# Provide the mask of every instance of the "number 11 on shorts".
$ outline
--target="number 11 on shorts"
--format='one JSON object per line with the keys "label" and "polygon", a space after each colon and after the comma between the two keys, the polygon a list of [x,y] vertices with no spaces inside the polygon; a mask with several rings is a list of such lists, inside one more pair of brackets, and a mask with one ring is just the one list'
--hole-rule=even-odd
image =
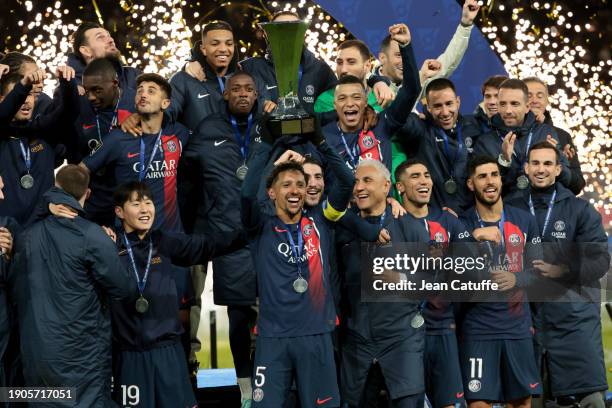
{"label": "number 11 on shorts", "polygon": [[470,378],[482,378],[482,370],[483,372],[482,363],[482,358],[470,358],[470,366],[471,364],[470,373]]}

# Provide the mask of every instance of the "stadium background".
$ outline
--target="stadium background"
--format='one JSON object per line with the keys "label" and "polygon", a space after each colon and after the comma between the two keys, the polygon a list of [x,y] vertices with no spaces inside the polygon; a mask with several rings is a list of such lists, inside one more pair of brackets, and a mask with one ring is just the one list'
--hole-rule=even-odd
{"label": "stadium background", "polygon": [[[200,37],[200,23],[216,19],[228,20],[234,28],[241,57],[261,55],[266,48],[256,22],[266,20],[275,10],[293,9],[313,21],[305,39],[308,47],[333,66],[334,49],[336,42],[355,37],[365,40],[375,54],[389,24],[404,20],[411,28],[418,62],[438,56],[444,49],[459,22],[462,3],[454,0],[402,0],[240,1],[205,0],[197,1],[171,0],[65,0],[61,1],[9,0],[4,2],[0,16],[3,43],[0,51],[16,50],[32,55],[45,67],[52,68],[63,62],[70,49],[69,36],[82,20],[99,21],[112,33],[128,64],[169,76],[182,67],[192,45]],[[484,0],[464,61],[450,79],[458,83],[458,92],[462,99],[462,113],[469,113],[480,99],[480,84],[488,75],[506,72],[515,77],[540,76],[551,85],[551,113],[555,124],[570,131],[578,148],[587,184],[582,196],[594,204],[602,215],[609,237],[612,230],[612,153],[610,133],[611,70],[610,39],[612,13],[607,0],[582,2],[560,1]],[[227,341],[226,313],[222,308],[217,308],[219,335],[219,367],[232,367],[232,362]],[[609,385],[612,375],[612,323],[603,308],[602,315]],[[207,304],[203,312],[202,339],[208,339],[208,309],[215,306]],[[204,367],[210,362],[206,341],[199,359]],[[55,84],[50,78],[45,89],[50,93]],[[212,299],[212,293],[206,293],[206,299]]]}

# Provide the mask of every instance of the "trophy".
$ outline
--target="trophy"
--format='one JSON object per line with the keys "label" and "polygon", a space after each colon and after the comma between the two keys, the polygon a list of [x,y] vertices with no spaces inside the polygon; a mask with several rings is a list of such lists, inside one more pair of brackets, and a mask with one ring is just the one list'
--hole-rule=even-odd
{"label": "trophy", "polygon": [[300,76],[299,69],[304,42],[305,34],[308,24],[303,21],[292,21],[288,22],[278,22],[260,23],[266,33],[269,46],[272,54],[279,95],[277,106],[268,123],[270,133],[276,137],[284,135],[297,135],[314,132],[314,118],[303,109],[299,101],[298,92]]}

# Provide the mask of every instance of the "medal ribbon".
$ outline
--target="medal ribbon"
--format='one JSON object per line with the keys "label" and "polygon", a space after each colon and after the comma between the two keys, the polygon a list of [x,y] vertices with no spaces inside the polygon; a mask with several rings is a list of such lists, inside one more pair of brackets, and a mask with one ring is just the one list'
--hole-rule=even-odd
{"label": "medal ribbon", "polygon": [[237,142],[240,147],[241,154],[243,158],[245,163],[247,159],[248,155],[250,139],[250,132],[253,122],[253,116],[250,112],[247,121],[247,126],[245,136],[243,137],[239,129],[236,118],[232,115],[230,115],[231,124],[234,130],[235,136]]}
{"label": "medal ribbon", "polygon": [[520,170],[523,171],[524,169],[525,164],[528,160],[528,156],[530,147],[531,145],[533,133],[533,130],[530,130],[527,140],[525,149],[524,156],[522,161]]}
{"label": "medal ribbon", "polygon": [[[550,219],[554,205],[556,196],[556,190],[555,190],[552,195],[547,207],[547,212],[545,216],[545,219],[541,234],[542,239],[544,239],[545,233],[547,229]],[[531,214],[535,217],[535,210],[532,199],[531,194],[529,196],[529,206]]]}
{"label": "medal ribbon", "polygon": [[142,281],[140,279],[136,265],[135,258],[129,241],[126,234],[124,232],[123,236],[127,251],[129,256],[136,279],[140,295],[142,296],[145,288],[150,268],[152,256],[153,248],[151,238],[149,238],[149,249],[147,263]]}
{"label": "medal ribbon", "polygon": [[450,152],[450,148],[449,143],[448,136],[444,130],[440,129],[439,130],[444,142],[444,146],[445,156],[447,160],[450,165],[450,178],[454,180],[455,167],[456,161],[460,154],[463,148],[463,142],[461,132],[461,128],[459,124],[457,124],[457,149],[451,160]]}
{"label": "medal ribbon", "polygon": [[222,77],[216,76],[218,77],[216,77],[220,87],[222,95],[224,92],[225,86]]}
{"label": "medal ribbon", "polygon": [[[498,223],[498,227],[501,233],[501,242],[499,246],[499,252],[495,253],[491,244],[489,241],[486,241],[488,247],[492,257],[493,257],[499,261],[499,254],[506,248],[505,243],[505,230],[504,232],[505,224],[505,213],[502,209],[501,219]],[[477,210],[476,214],[480,227],[483,228],[485,227],[483,222]],[[501,265],[499,262],[494,265]]]}
{"label": "medal ribbon", "polygon": [[31,150],[29,144],[27,144],[27,150],[25,146],[22,139],[19,139],[20,148],[22,156],[23,159],[26,167],[27,174],[30,174],[31,166]]}
{"label": "medal ribbon", "polygon": [[285,225],[287,229],[286,235],[288,236],[289,241],[293,256],[296,261],[298,272],[298,278],[302,278],[301,267],[301,259],[303,252],[303,235],[301,225],[301,219],[297,226],[298,243],[296,247],[292,234],[290,226],[286,224]]}
{"label": "medal ribbon", "polygon": [[[112,117],[108,132],[109,133],[113,128],[117,126],[118,122],[118,107],[121,100],[121,91],[119,91],[119,94],[117,102],[113,111],[113,117]],[[96,126],[98,135],[98,139],[101,144],[102,142],[102,137],[100,127],[98,112],[96,110]]]}
{"label": "medal ribbon", "polygon": [[160,129],[159,133],[155,141],[153,149],[150,158],[146,167],[144,166],[145,152],[145,144],[142,137],[140,137],[140,166],[141,166],[139,174],[139,181],[143,181],[145,178],[149,168],[156,154],[161,142],[162,129]]}

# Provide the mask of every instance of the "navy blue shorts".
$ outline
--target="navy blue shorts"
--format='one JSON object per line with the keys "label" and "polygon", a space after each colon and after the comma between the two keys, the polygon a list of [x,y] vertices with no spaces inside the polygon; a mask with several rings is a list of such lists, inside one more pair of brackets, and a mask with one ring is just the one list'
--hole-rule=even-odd
{"label": "navy blue shorts", "polygon": [[396,400],[400,398],[410,396],[409,400],[416,402],[424,390],[424,366],[423,362],[424,346],[424,328],[409,338],[392,339],[381,341],[371,341],[365,342],[347,334],[341,346],[342,363],[340,367],[341,375],[342,397],[345,402],[352,406],[361,405],[369,374],[375,360],[379,364],[391,400]]}
{"label": "navy blue shorts", "polygon": [[150,407],[165,408],[187,408],[198,407],[189,379],[185,356],[179,342],[145,351],[118,351],[115,355],[116,360],[113,365],[113,373],[114,381],[113,398],[120,406],[139,407],[146,408]]}
{"label": "navy blue shorts", "polygon": [[257,337],[253,377],[253,407],[268,407],[275,408],[282,407],[288,396],[294,379],[301,407],[339,407],[340,403],[331,333],[325,333],[316,335],[280,338]]}
{"label": "navy blue shorts", "polygon": [[490,340],[466,340],[461,343],[460,348],[461,366],[466,400],[473,401],[477,400],[507,402],[541,394],[542,390],[535,360],[532,338],[524,339]]}
{"label": "navy blue shorts", "polygon": [[457,404],[463,405],[464,401],[464,394],[457,341],[454,333],[434,335],[426,335],[425,360],[425,378],[426,394],[433,408],[437,408]]}

